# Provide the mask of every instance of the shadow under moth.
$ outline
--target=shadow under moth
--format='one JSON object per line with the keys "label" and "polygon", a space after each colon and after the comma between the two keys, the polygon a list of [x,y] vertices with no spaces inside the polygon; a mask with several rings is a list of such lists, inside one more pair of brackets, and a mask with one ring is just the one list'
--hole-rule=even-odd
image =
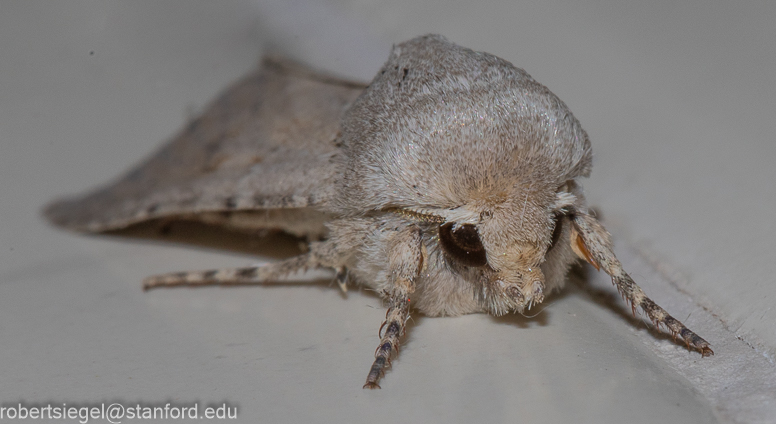
{"label": "shadow under moth", "polygon": [[564,103],[525,72],[497,56],[460,47],[435,34],[400,43],[369,85],[333,78],[278,58],[265,59],[257,71],[233,85],[157,153],[112,184],[84,196],[52,203],[44,212],[54,224],[82,232],[103,232],[154,219],[195,220],[243,231],[278,229],[307,240],[309,251],[280,262],[258,267],[175,273],[147,277],[144,288],[273,282],[294,272],[315,268],[333,269],[340,287],[356,283],[375,290],[387,303],[387,313],[378,333],[380,340],[364,388],[377,388],[413,310],[433,317],[485,312],[495,315],[521,313],[544,300],[545,295],[562,287],[569,267],[579,257],[610,275],[617,289],[634,310],[641,308],[658,329],[661,325],[703,356],[713,355],[708,343],[651,300],[623,269],[613,251],[610,235],[588,209],[578,180],[591,172],[591,146],[588,136]]}

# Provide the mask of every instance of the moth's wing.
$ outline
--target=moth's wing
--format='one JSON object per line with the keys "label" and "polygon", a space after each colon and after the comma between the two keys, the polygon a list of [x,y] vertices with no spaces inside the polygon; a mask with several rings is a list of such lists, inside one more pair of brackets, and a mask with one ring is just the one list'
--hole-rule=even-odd
{"label": "moth's wing", "polygon": [[79,231],[98,232],[123,228],[138,222],[160,218],[198,219],[210,222],[221,220],[232,221],[231,215],[273,221],[272,214],[290,208],[281,220],[323,220],[316,211],[331,196],[334,171],[331,158],[337,151],[341,115],[363,90],[365,85],[329,77],[283,59],[271,58],[264,60],[260,68],[228,89],[158,152],[112,184],[82,196],[57,201],[45,208],[44,215],[56,225]]}

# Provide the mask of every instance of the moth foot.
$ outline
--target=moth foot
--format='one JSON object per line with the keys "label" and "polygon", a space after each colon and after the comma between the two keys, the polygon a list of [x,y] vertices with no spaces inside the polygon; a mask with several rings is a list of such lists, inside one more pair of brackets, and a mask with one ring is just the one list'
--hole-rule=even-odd
{"label": "moth foot", "polygon": [[698,340],[689,341],[685,338],[685,343],[688,349],[697,351],[704,357],[708,357],[714,355],[713,351],[710,347],[709,343],[704,340],[693,333],[694,338]]}
{"label": "moth foot", "polygon": [[[380,342],[375,352],[375,359],[371,367],[363,388],[368,389],[380,388],[378,382],[384,375],[385,370],[391,368],[391,355],[395,350],[398,355],[399,338],[403,331],[407,320],[409,316],[409,301],[405,298],[399,298],[402,300],[394,300],[394,306],[388,309],[385,322],[382,323],[379,333],[380,338]],[[383,334],[383,328],[385,328],[385,332]]]}
{"label": "moth foot", "polygon": [[684,341],[688,349],[698,350],[704,358],[714,354],[708,342],[689,329],[679,321],[670,315],[653,301],[644,295],[639,288],[634,304],[638,304],[646,313],[655,327],[659,330],[664,325],[675,341],[679,337]]}
{"label": "moth foot", "polygon": [[710,347],[709,343],[690,330],[686,328],[680,331],[680,336],[684,339],[688,349],[693,349],[698,351],[701,353],[702,357],[706,357],[714,355],[713,351]]}

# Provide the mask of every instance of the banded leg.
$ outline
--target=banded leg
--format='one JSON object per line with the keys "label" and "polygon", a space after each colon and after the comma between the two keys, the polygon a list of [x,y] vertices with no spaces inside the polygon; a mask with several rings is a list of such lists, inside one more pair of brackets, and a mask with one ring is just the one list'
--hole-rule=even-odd
{"label": "banded leg", "polygon": [[269,282],[295,272],[304,271],[310,268],[319,268],[324,266],[316,255],[312,251],[280,262],[254,267],[171,273],[152,276],[145,278],[143,284],[143,290],[165,287],[196,287],[212,285],[254,285]]}
{"label": "banded leg", "polygon": [[389,307],[379,331],[380,342],[375,352],[375,359],[371,367],[364,385],[364,389],[380,389],[378,382],[383,375],[386,367],[390,366],[391,355],[394,349],[398,354],[399,346],[399,338],[403,335],[410,312],[410,294],[415,291],[415,282],[426,262],[425,258],[427,254],[422,243],[422,232],[418,227],[410,226],[403,228],[396,233],[392,233],[388,242],[388,267],[391,278],[389,289],[384,292],[389,303]]}
{"label": "banded leg", "polygon": [[[375,359],[371,367],[367,378],[363,388],[367,389],[380,389],[378,382],[384,373],[384,369],[390,365],[390,358],[394,348],[398,354],[399,346],[399,338],[404,332],[406,322],[409,317],[409,298],[402,299],[393,299],[386,315],[386,319],[381,326],[380,331],[380,343],[375,352]],[[382,332],[385,327],[385,333]]]}
{"label": "banded leg", "polygon": [[597,269],[602,268],[612,279],[619,292],[630,305],[634,314],[637,308],[642,308],[658,330],[663,324],[675,339],[678,335],[684,340],[688,347],[698,350],[704,358],[714,354],[707,342],[670,315],[647,296],[643,291],[623,269],[621,264],[614,254],[610,235],[600,223],[593,217],[585,213],[576,212],[573,216],[574,227],[571,239],[572,248],[578,256],[592,264]]}

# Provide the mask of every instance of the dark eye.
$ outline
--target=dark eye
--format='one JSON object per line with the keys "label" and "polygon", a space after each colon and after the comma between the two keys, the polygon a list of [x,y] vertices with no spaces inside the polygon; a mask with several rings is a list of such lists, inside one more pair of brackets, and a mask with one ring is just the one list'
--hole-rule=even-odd
{"label": "dark eye", "polygon": [[481,242],[475,226],[471,224],[467,224],[459,225],[454,228],[454,223],[447,223],[439,227],[439,238],[440,244],[447,254],[465,265],[475,267],[479,267],[487,265],[486,252]]}
{"label": "dark eye", "polygon": [[555,224],[551,240],[551,244],[548,251],[552,250],[556,245],[559,240],[563,230],[563,223],[565,219],[565,215],[560,214],[556,212],[554,219]]}

